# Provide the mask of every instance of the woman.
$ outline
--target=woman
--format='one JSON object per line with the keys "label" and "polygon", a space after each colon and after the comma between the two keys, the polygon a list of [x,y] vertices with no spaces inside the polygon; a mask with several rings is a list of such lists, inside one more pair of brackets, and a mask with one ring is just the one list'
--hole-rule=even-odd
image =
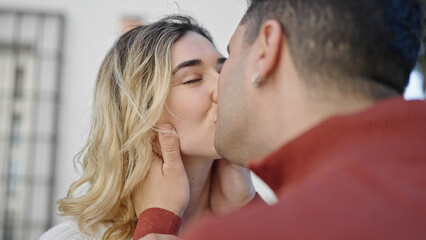
{"label": "woman", "polygon": [[[94,117],[88,142],[76,158],[82,159],[83,173],[80,179],[71,185],[66,197],[57,202],[60,215],[72,217],[68,222],[58,225],[43,235],[40,239],[131,239],[137,223],[137,216],[145,209],[157,206],[160,201],[146,199],[154,190],[143,187],[144,183],[151,168],[160,162],[164,151],[158,142],[164,134],[176,134],[179,138],[180,151],[187,179],[176,184],[180,186],[188,185],[185,191],[177,190],[175,196],[187,195],[187,207],[175,211],[182,217],[184,224],[205,214],[216,213],[220,211],[216,204],[212,204],[210,193],[218,187],[213,184],[219,181],[212,179],[212,165],[219,157],[214,148],[213,142],[215,129],[217,81],[224,59],[216,50],[208,33],[203,29],[194,24],[190,18],[181,16],[171,16],[149,25],[137,27],[121,36],[107,55],[102,64],[98,74],[95,88]],[[233,174],[239,179],[245,196],[250,199],[255,195],[247,170],[237,169]],[[78,190],[87,185],[88,190],[82,194],[77,194]],[[219,163],[221,168],[227,163]]]}

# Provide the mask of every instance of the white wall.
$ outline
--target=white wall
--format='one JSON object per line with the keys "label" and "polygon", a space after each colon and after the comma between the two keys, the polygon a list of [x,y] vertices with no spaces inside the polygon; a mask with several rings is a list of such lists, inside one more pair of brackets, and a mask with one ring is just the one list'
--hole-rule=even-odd
{"label": "white wall", "polygon": [[[191,15],[210,31],[220,52],[226,55],[226,46],[246,8],[246,0],[219,0],[213,1],[201,0],[71,0],[0,0],[0,8],[61,12],[65,15],[66,21],[63,70],[63,76],[61,84],[61,94],[59,118],[59,124],[56,180],[55,199],[65,196],[66,191],[70,184],[77,176],[74,170],[72,161],[73,157],[84,144],[88,133],[91,115],[92,95],[95,78],[99,66],[104,56],[120,33],[120,20],[124,15],[141,16],[149,22],[154,21],[165,14],[176,13],[185,13]],[[55,223],[62,220],[55,217]]]}

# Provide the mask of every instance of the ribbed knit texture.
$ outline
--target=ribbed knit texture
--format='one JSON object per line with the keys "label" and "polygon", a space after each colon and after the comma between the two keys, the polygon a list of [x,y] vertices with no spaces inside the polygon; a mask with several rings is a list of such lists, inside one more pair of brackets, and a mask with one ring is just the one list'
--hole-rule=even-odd
{"label": "ribbed knit texture", "polygon": [[137,226],[133,239],[137,240],[150,233],[165,234],[174,235],[178,236],[180,226],[182,221],[180,217],[174,213],[170,211],[164,209],[158,208],[150,208],[140,213]]}

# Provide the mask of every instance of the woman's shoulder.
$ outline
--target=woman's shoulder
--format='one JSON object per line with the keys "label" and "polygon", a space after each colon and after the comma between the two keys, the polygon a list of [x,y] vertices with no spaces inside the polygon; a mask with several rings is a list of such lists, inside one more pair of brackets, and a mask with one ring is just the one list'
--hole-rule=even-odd
{"label": "woman's shoulder", "polygon": [[42,235],[39,240],[78,240],[97,240],[102,238],[102,234],[98,233],[94,236],[90,236],[80,231],[77,221],[73,219],[70,219],[53,227]]}

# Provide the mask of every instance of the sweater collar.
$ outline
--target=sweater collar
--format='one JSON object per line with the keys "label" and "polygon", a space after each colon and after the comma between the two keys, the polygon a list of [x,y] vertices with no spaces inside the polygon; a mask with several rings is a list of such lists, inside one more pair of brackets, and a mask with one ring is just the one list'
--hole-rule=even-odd
{"label": "sweater collar", "polygon": [[334,153],[352,154],[354,150],[353,146],[359,144],[365,145],[372,141],[379,141],[384,138],[389,138],[390,134],[399,134],[403,131],[409,130],[416,131],[416,126],[423,125],[426,120],[426,106],[425,101],[406,101],[400,97],[379,101],[371,107],[355,114],[335,116],[328,119],[299,136],[265,158],[258,161],[254,160],[248,164],[248,168],[254,172],[268,184],[276,194],[286,185],[308,176],[317,170],[326,163],[337,160],[332,157]]}

